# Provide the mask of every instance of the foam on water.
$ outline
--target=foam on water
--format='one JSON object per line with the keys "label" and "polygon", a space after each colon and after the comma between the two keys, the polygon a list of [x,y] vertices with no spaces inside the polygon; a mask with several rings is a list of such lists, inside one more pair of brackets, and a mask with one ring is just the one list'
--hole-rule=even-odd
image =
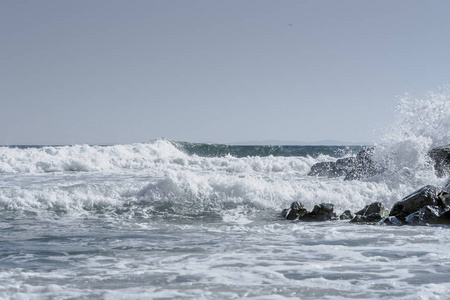
{"label": "foam on water", "polygon": [[[103,208],[135,205],[141,210],[143,204],[154,213],[173,213],[179,215],[193,215],[208,212],[219,212],[225,216],[228,210],[252,211],[271,209],[278,209],[297,198],[298,183],[305,182],[305,177],[311,166],[316,162],[337,159],[326,155],[295,157],[271,156],[261,156],[236,157],[229,155],[219,157],[199,156],[195,154],[187,154],[176,147],[176,143],[165,140],[157,140],[152,142],[129,145],[101,146],[78,145],[70,146],[31,148],[20,149],[4,147],[0,148],[2,179],[0,186],[0,206],[9,209],[44,209],[67,212],[84,210],[93,211]],[[311,177],[306,181],[315,184]]]}
{"label": "foam on water", "polygon": [[325,153],[319,156],[313,148],[263,148],[254,151],[265,155],[246,155],[252,148],[234,149],[239,155],[227,154],[228,147],[185,144],[163,140],[128,145],[98,146],[81,145],[53,147],[0,148],[0,298],[13,299],[71,298],[136,299],[161,298],[194,299],[237,299],[246,297],[256,299],[446,299],[450,290],[450,258],[448,252],[449,235],[447,227],[391,227],[356,225],[343,221],[312,223],[293,222],[280,219],[278,214],[293,201],[302,201],[309,210],[316,204],[324,202],[334,203],[338,211],[349,209],[355,211],[374,201],[382,201],[387,207],[426,184],[441,185],[443,180],[436,178],[426,155],[429,149],[449,142],[449,99],[444,92],[440,94],[431,94],[424,100],[403,99],[399,105],[396,123],[376,144],[375,158],[388,170],[382,174],[362,181],[345,181],[341,178],[310,177],[306,175],[313,164],[352,154],[345,152],[335,155],[332,148],[321,148]]}
{"label": "foam on water", "polygon": [[229,156],[218,158],[186,157],[186,163],[180,163],[181,154],[176,158],[172,157],[162,163],[157,157],[151,163],[153,168],[116,172],[106,171],[40,174],[5,175],[0,188],[0,206],[9,209],[53,210],[67,212],[108,210],[112,207],[130,206],[140,210],[144,207],[152,214],[169,214],[191,216],[200,215],[206,212],[219,214],[223,217],[231,215],[236,215],[236,211],[249,217],[259,216],[266,211],[273,215],[294,201],[301,200],[310,210],[316,203],[329,202],[336,204],[338,210],[358,209],[374,199],[392,203],[401,197],[401,192],[392,191],[392,182],[375,183],[368,181],[349,182],[339,179],[326,179],[305,176],[311,165],[318,161],[335,159],[323,155],[315,159],[308,157],[257,157],[237,158]]}

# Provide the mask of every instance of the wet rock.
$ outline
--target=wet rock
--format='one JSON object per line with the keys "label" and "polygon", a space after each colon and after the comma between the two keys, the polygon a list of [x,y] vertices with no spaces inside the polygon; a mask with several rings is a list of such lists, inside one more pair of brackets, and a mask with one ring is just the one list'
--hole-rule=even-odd
{"label": "wet rock", "polygon": [[435,224],[437,224],[450,225],[450,209],[448,209],[446,210],[440,214],[440,216],[435,220]]}
{"label": "wet rock", "polygon": [[409,215],[405,218],[405,222],[409,225],[422,225],[422,226],[431,224],[435,224],[441,213],[441,208],[437,206],[432,206],[428,205],[423,207],[419,210]]}
{"label": "wet rock", "polygon": [[355,213],[357,215],[369,215],[375,213],[377,213],[381,215],[385,215],[389,213],[389,210],[380,202],[374,202],[370,204],[365,206],[363,209]]}
{"label": "wet rock", "polygon": [[344,180],[358,180],[368,178],[379,174],[385,171],[381,166],[373,161],[372,156],[373,158],[374,147],[370,147],[372,148],[365,149],[359,152],[356,157],[356,160],[353,166],[347,173]]}
{"label": "wet rock", "polygon": [[439,177],[443,177],[449,174],[450,172],[450,145],[445,145],[447,146],[443,146],[435,148],[428,152],[428,153],[434,164],[434,168],[437,176]]}
{"label": "wet rock", "polygon": [[365,149],[359,152],[356,157],[349,157],[336,160],[336,162],[321,162],[312,166],[308,176],[320,176],[332,178],[343,176],[345,180],[349,180],[362,179],[374,176],[385,171],[383,168],[372,160],[374,148]]}
{"label": "wet rock", "polygon": [[395,216],[399,220],[405,223],[406,221],[406,217],[420,210],[424,207],[429,206],[434,206],[438,207],[443,210],[444,210],[447,205],[448,201],[448,193],[443,190],[433,186],[426,186],[409,195],[400,201],[395,203],[389,214],[391,216]]}
{"label": "wet rock", "polygon": [[346,176],[349,171],[351,171],[354,166],[356,162],[356,158],[354,157],[349,157],[345,158],[337,159],[334,165],[331,169],[329,174],[328,177],[335,177]]}
{"label": "wet rock", "polygon": [[382,225],[395,226],[400,226],[404,224],[394,216],[387,216],[389,217],[385,217],[379,222],[381,226]]}
{"label": "wet rock", "polygon": [[312,211],[299,218],[300,220],[307,221],[324,221],[335,220],[339,219],[334,209],[334,205],[330,203],[322,203],[318,205],[315,205]]}
{"label": "wet rock", "polygon": [[324,177],[329,175],[331,171],[335,164],[335,162],[319,162],[321,163],[317,163],[312,166],[310,172],[306,175],[311,176],[324,176]]}
{"label": "wet rock", "polygon": [[343,158],[336,160],[336,162],[321,162],[316,164],[312,166],[308,176],[320,176],[324,177],[333,178],[343,176],[345,176],[353,166],[356,160],[356,157],[349,157]]}
{"label": "wet rock", "polygon": [[369,215],[357,215],[349,222],[352,223],[362,223],[366,224],[369,223],[371,224],[380,222],[383,218],[383,217],[381,214],[377,213],[373,213]]}
{"label": "wet rock", "polygon": [[347,210],[343,212],[339,217],[340,220],[346,220],[353,219],[355,215],[356,214],[354,214],[349,210]]}
{"label": "wet rock", "polygon": [[380,221],[384,218],[382,217],[388,213],[388,209],[380,202],[374,202],[370,204],[365,206],[362,210],[358,211],[355,216],[351,219],[350,223],[358,223],[371,224],[380,222]]}
{"label": "wet rock", "polygon": [[297,201],[292,203],[289,209],[283,209],[282,214],[282,216],[286,219],[290,220],[294,220],[305,215],[307,212],[307,210],[303,204]]}

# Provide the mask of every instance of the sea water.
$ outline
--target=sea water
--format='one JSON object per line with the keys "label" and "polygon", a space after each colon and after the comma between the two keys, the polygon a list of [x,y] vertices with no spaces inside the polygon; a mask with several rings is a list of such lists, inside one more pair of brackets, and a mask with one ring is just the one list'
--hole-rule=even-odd
{"label": "sea water", "polygon": [[433,147],[449,143],[450,105],[447,94],[431,94],[424,100],[401,100],[396,122],[376,143],[375,159],[387,168],[385,173],[360,181],[307,176],[311,166],[317,163],[355,155],[366,146],[236,146],[178,142],[162,139],[137,144],[102,146],[89,145],[0,147],[0,299],[341,299],[450,299],[450,228],[445,226],[395,227],[351,224],[346,221],[312,222],[287,221],[280,217],[280,212],[294,201],[300,201],[310,210],[318,203],[333,203],[338,213],[348,209],[356,212],[371,202],[382,201],[387,208],[424,185],[445,186],[446,179],[436,177],[426,152]]}

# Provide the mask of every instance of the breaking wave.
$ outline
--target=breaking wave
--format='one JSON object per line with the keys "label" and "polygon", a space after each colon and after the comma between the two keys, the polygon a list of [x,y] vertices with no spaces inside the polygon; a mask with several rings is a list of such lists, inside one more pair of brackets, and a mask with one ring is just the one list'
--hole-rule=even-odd
{"label": "breaking wave", "polygon": [[441,182],[435,175],[428,153],[432,148],[439,146],[450,144],[450,93],[448,87],[444,87],[438,92],[430,92],[422,98],[416,99],[407,94],[400,98],[396,110],[395,121],[385,129],[385,133],[374,143],[376,147],[374,153],[375,160],[387,169],[384,178],[392,179],[400,181],[410,181],[414,183],[418,186],[421,184],[441,184]]}

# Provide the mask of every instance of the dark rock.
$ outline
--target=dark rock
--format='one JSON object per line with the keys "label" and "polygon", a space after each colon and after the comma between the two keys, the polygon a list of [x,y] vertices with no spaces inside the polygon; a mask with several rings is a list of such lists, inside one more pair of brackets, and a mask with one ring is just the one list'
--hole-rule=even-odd
{"label": "dark rock", "polygon": [[290,220],[294,220],[305,215],[307,212],[307,210],[302,203],[301,203],[297,201],[296,202],[292,202],[290,208],[288,209],[283,209],[282,214],[282,216],[286,219]]}
{"label": "dark rock", "polygon": [[435,224],[437,224],[450,225],[450,209],[447,209],[447,210],[440,214],[440,216],[435,220]]}
{"label": "dark rock", "polygon": [[429,206],[429,205],[423,207],[419,210],[409,215],[405,218],[406,223],[409,225],[427,225],[436,223],[436,221],[439,217],[441,213],[441,208],[437,206]]}
{"label": "dark rock", "polygon": [[363,209],[357,212],[356,211],[356,215],[369,215],[375,213],[377,213],[381,215],[384,215],[389,213],[389,210],[380,202],[374,202],[370,204],[365,206]]}
{"label": "dark rock", "polygon": [[356,160],[353,166],[347,173],[344,180],[356,180],[368,178],[380,174],[386,170],[378,164],[373,161],[372,156],[373,158],[374,147],[366,149],[359,152],[356,157]]}
{"label": "dark rock", "polygon": [[339,217],[340,220],[346,220],[354,218],[355,214],[351,213],[351,211],[349,210],[347,210],[343,212]]}
{"label": "dark rock", "polygon": [[337,159],[334,165],[331,169],[329,174],[328,177],[335,177],[346,176],[349,171],[353,169],[355,162],[356,164],[356,158],[354,157],[349,157],[345,158]]}
{"label": "dark rock", "polygon": [[371,223],[376,223],[380,222],[383,218],[381,214],[377,213],[373,213],[369,215],[357,215],[349,222],[352,223],[366,223],[364,224]]}
{"label": "dark rock", "polygon": [[308,176],[323,176],[331,178],[336,177],[345,176],[344,180],[351,180],[368,178],[383,172],[384,170],[381,166],[372,160],[374,147],[366,149],[359,152],[356,157],[350,157],[339,159],[335,162],[324,162],[318,163],[312,166]]}
{"label": "dark rock", "polygon": [[450,172],[450,145],[446,145],[448,146],[444,146],[438,147],[433,149],[428,153],[432,160],[434,164],[434,168],[437,176],[439,177],[443,177],[449,174]]}
{"label": "dark rock", "polygon": [[356,157],[347,157],[345,158],[337,159],[335,163],[337,167],[343,169],[347,169],[353,166],[357,159]]}
{"label": "dark rock", "polygon": [[339,218],[334,210],[334,205],[330,203],[321,203],[323,204],[315,205],[312,211],[299,218],[300,220],[309,221],[321,221],[336,220]]}
{"label": "dark rock", "polygon": [[321,162],[316,164],[312,166],[308,176],[320,176],[324,177],[333,178],[343,176],[345,176],[347,173],[353,166],[356,160],[356,157],[349,157],[347,158],[343,158],[339,159],[335,162]]}
{"label": "dark rock", "polygon": [[308,174],[308,176],[328,176],[330,173],[331,169],[335,166],[335,162],[319,162],[321,163],[317,163],[312,166],[310,171]]}
{"label": "dark rock", "polygon": [[426,186],[409,195],[400,201],[395,203],[389,214],[391,216],[396,216],[401,222],[406,222],[406,217],[418,211],[423,207],[428,206],[438,206],[443,210],[446,206],[448,200],[448,196],[447,192],[443,190],[433,186]]}
{"label": "dark rock", "polygon": [[394,216],[387,216],[389,217],[385,217],[380,221],[380,225],[396,226],[400,226],[404,224]]}
{"label": "dark rock", "polygon": [[339,159],[335,162],[324,162],[318,163],[312,166],[308,176],[322,176],[331,178],[345,176],[344,180],[351,180],[368,178],[384,172],[384,168],[383,168],[372,160],[374,149],[374,147],[366,149],[359,152],[356,157],[350,157]]}

